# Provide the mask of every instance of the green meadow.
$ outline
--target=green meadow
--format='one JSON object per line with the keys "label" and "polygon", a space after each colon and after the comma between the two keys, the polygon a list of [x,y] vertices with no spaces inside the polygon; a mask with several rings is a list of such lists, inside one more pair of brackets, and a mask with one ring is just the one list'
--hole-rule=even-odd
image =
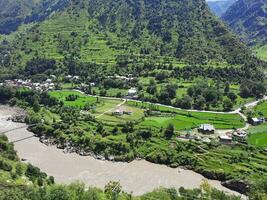
{"label": "green meadow", "polygon": [[262,113],[264,117],[267,117],[267,101],[265,101],[259,104],[255,107],[255,112],[260,113]]}
{"label": "green meadow", "polygon": [[[61,90],[63,91],[53,91],[49,92],[50,95],[58,99],[63,102],[65,106],[72,106],[82,108],[88,103],[92,104],[97,102],[97,97],[87,96],[75,91]],[[78,98],[74,101],[67,101],[66,98],[70,95],[76,95]]]}
{"label": "green meadow", "polygon": [[248,143],[255,146],[267,148],[267,124],[263,124],[258,126],[252,127],[247,131],[249,132]]}

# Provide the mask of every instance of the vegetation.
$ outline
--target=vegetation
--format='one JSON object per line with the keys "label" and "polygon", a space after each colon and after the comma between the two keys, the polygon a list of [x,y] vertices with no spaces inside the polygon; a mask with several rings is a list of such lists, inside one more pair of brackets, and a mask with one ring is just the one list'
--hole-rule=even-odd
{"label": "vegetation", "polygon": [[266,1],[262,1],[254,0],[248,1],[238,0],[230,7],[222,17],[222,19],[226,21],[236,33],[240,35],[241,37],[247,41],[249,45],[253,46],[266,44],[266,31],[265,33],[266,27],[266,19],[265,17],[267,12],[266,9]]}
{"label": "vegetation", "polygon": [[267,128],[266,124],[262,124],[262,125],[250,128],[249,130],[249,134],[248,143],[255,146],[260,147],[267,148]]}
{"label": "vegetation", "polygon": [[214,199],[221,200],[240,200],[240,198],[233,195],[228,195],[222,192],[212,188],[204,182],[201,189],[188,190],[180,187],[179,191],[173,188],[167,189],[161,188],[149,193],[143,195],[138,197],[133,196],[132,194],[128,194],[120,190],[120,188],[113,188],[119,184],[115,182],[111,182],[106,186],[104,191],[96,188],[86,188],[83,184],[79,183],[74,183],[67,186],[63,185],[54,185],[48,186],[41,188],[37,188],[29,186],[26,186],[18,188],[11,187],[2,189],[3,186],[1,186],[0,199],[7,200],[11,199],[13,200],[26,199],[33,200],[37,198],[40,200],[75,200],[73,199],[86,200],[90,199],[99,200],[116,200],[114,199],[126,200],[130,199],[137,200],[142,200],[159,199],[170,200],[174,199],[181,200],[189,200],[193,198],[197,198],[210,200]]}
{"label": "vegetation", "polygon": [[259,115],[263,115],[261,116],[267,117],[267,101],[265,101],[260,103],[255,107],[254,111],[255,109],[255,112]]}
{"label": "vegetation", "polygon": [[[35,13],[27,18],[30,21],[39,22],[10,41],[5,41],[1,53],[3,55],[10,51],[9,56],[3,57],[10,67],[15,65],[24,69],[26,62],[34,58],[42,58],[53,59],[64,62],[69,59],[82,61],[84,63],[94,63],[115,66],[122,68],[127,64],[136,64],[169,62],[176,66],[186,63],[191,63],[201,65],[209,65],[210,63],[237,64],[243,64],[247,62],[258,62],[253,57],[251,53],[227,28],[221,21],[212,15],[204,1],[174,2],[167,0],[161,1],[159,7],[159,2],[141,1],[135,1],[134,3],[117,1],[116,2],[106,1],[78,1],[72,4],[64,4],[65,1],[57,0],[55,4],[48,0],[47,7],[33,9]],[[54,11],[55,13],[51,17],[45,18]]]}
{"label": "vegetation", "polygon": [[[128,101],[125,105],[135,109],[146,108],[150,108],[142,116],[136,115],[115,116],[111,114],[107,115],[106,111],[111,109],[110,102],[103,99],[99,99],[94,108],[89,108],[88,111],[80,112],[79,98],[85,98],[86,96],[81,95],[74,101],[69,101],[78,105],[66,106],[64,102],[70,102],[64,98],[71,95],[70,91],[57,91],[50,93],[54,96],[27,90],[13,90],[4,87],[6,91],[2,89],[5,93],[1,93],[4,97],[8,97],[10,103],[16,103],[27,108],[29,115],[26,120],[29,123],[37,125],[30,128],[41,140],[45,139],[57,144],[58,147],[68,149],[82,155],[87,154],[101,155],[107,159],[111,156],[117,161],[130,161],[137,157],[145,158],[149,161],[162,164],[166,164],[174,167],[179,166],[184,166],[194,170],[208,177],[223,181],[227,181],[228,186],[232,187],[241,192],[247,192],[246,187],[241,186],[245,180],[245,184],[253,185],[254,181],[266,172],[266,155],[258,149],[244,145],[237,145],[233,147],[223,146],[214,140],[210,143],[204,143],[200,141],[182,141],[177,138],[181,129],[189,129],[197,126],[198,123],[214,123],[216,127],[225,128],[242,127],[245,123],[238,115],[230,114],[217,114],[198,112],[189,112],[177,109],[173,109],[163,106],[159,106],[147,103],[139,103]],[[158,114],[162,115],[158,120],[158,127],[151,126],[148,120],[157,119]],[[62,103],[55,96],[61,97]],[[36,105],[39,105],[40,109],[35,109]],[[121,101],[112,104],[116,106]],[[240,173],[241,168],[246,173]],[[5,95],[11,93],[11,96]],[[223,161],[224,165],[220,165]]]}

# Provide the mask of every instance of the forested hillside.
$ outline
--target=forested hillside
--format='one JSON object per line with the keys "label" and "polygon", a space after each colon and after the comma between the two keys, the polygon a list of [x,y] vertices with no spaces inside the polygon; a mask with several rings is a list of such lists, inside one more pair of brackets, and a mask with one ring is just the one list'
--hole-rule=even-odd
{"label": "forested hillside", "polygon": [[38,23],[25,33],[18,36],[13,41],[9,42],[10,55],[5,57],[5,62],[13,66],[19,65],[23,65],[29,60],[34,57],[44,57],[59,60],[66,58],[73,58],[78,59],[84,62],[92,62],[108,64],[112,64],[121,62],[150,62],[149,59],[157,62],[166,61],[171,62],[177,65],[181,62],[202,64],[206,64],[211,62],[237,64],[241,64],[250,60],[251,54],[244,44],[242,44],[236,36],[230,32],[226,26],[210,12],[205,0],[189,0],[185,1],[163,0],[145,0],[129,1],[119,0],[115,1],[107,0],[103,0],[76,1],[59,12],[56,12],[51,16],[42,22]]}
{"label": "forested hillside", "polygon": [[250,45],[266,44],[267,40],[266,36],[267,34],[267,0],[239,0],[234,4],[232,5],[222,17],[222,19],[226,21],[237,34],[238,34]]}
{"label": "forested hillside", "polygon": [[60,10],[65,7],[64,6],[68,4],[68,0],[0,0],[0,34],[8,34],[14,31],[16,31],[19,26],[24,23],[36,22],[44,20],[47,17],[53,12],[59,10]]}

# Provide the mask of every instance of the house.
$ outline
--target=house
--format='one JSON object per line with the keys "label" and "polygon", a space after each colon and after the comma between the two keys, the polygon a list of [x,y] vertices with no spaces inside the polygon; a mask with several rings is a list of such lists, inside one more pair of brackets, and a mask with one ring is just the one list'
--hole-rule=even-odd
{"label": "house", "polygon": [[124,114],[124,112],[122,108],[120,107],[119,107],[111,114],[115,115],[120,116]]}
{"label": "house", "polygon": [[52,83],[52,79],[48,79],[44,82],[48,83]]}
{"label": "house", "polygon": [[259,125],[265,122],[265,120],[262,116],[261,118],[253,118],[249,119],[249,123],[253,125],[254,126]]}
{"label": "house", "polygon": [[213,125],[207,124],[203,124],[199,126],[201,127],[198,128],[198,132],[205,134],[214,134],[215,133],[215,129]]}
{"label": "house", "polygon": [[227,135],[222,135],[220,136],[219,137],[219,141],[222,143],[232,143],[232,137]]}
{"label": "house", "polygon": [[235,137],[239,139],[243,139],[247,137],[247,135],[246,131],[238,129],[239,130],[234,131],[233,133],[233,137]]}
{"label": "house", "polygon": [[73,80],[79,80],[81,78],[78,76],[73,76]]}
{"label": "house", "polygon": [[95,87],[96,85],[96,83],[92,82],[90,84],[91,87]]}
{"label": "house", "polygon": [[64,79],[68,80],[72,79],[72,76],[70,75],[68,75],[64,77],[66,78]]}
{"label": "house", "polygon": [[133,96],[137,95],[137,89],[135,88],[130,88],[128,91],[128,96],[135,97]]}

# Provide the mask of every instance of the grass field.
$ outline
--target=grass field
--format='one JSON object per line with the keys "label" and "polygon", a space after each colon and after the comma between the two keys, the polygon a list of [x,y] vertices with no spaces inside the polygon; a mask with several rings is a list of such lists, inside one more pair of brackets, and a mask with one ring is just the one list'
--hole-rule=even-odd
{"label": "grass field", "polygon": [[259,47],[255,49],[254,50],[254,51],[258,57],[262,59],[263,60],[267,61],[267,45],[266,45]]}
{"label": "grass field", "polygon": [[[90,103],[92,104],[97,102],[97,98],[96,97],[86,96],[78,92],[74,91],[63,90],[61,91],[53,91],[49,92],[50,95],[58,99],[63,102],[64,102],[64,105],[68,106],[72,106],[82,108],[88,103]],[[70,95],[76,95],[79,97],[74,101],[67,101],[66,98]]]}
{"label": "grass field", "polygon": [[267,148],[267,124],[261,124],[263,125],[253,127],[248,130],[249,134],[250,132],[248,139],[248,143],[255,146]]}
{"label": "grass field", "polygon": [[261,103],[255,107],[255,111],[257,112],[261,112],[264,116],[265,117],[267,117],[267,101],[265,101]]}

